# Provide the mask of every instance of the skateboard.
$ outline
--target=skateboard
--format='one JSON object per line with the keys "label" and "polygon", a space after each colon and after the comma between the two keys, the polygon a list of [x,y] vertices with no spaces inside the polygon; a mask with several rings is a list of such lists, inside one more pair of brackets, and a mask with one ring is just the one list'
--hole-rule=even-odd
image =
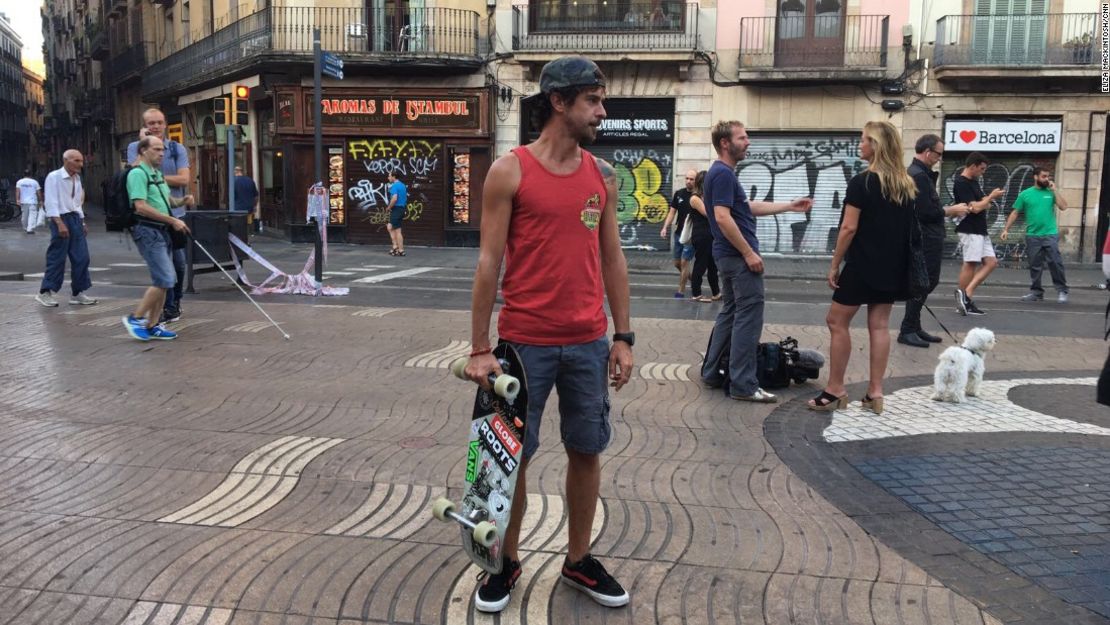
{"label": "skateboard", "polygon": [[[471,421],[463,498],[459,506],[443,496],[433,502],[432,514],[437,520],[459,523],[463,548],[475,564],[494,575],[502,569],[502,541],[509,525],[518,470],[522,457],[528,402],[525,372],[516,350],[508,344],[500,344],[493,351],[504,373],[499,376],[490,375],[492,392],[479,388],[476,395]],[[462,357],[451,365],[452,374],[461,379],[467,380],[464,370],[470,358]]]}

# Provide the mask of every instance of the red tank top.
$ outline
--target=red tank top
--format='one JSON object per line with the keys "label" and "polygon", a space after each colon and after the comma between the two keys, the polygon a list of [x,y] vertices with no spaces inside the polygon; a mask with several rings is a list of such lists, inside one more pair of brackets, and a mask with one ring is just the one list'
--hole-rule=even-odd
{"label": "red tank top", "polygon": [[503,305],[498,318],[498,334],[503,340],[536,345],[567,345],[591,342],[605,336],[607,323],[603,305],[604,295],[600,266],[599,231],[600,218],[606,204],[606,187],[593,156],[581,148],[581,164],[575,172],[566,176],[550,173],[524,146],[513,149],[520,163],[521,179],[514,198],[505,254],[505,270],[502,282]]}

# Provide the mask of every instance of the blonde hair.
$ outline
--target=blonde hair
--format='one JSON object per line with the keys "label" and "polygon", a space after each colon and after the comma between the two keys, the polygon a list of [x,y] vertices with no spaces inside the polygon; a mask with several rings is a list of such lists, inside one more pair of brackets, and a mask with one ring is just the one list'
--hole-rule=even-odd
{"label": "blonde hair", "polygon": [[917,188],[902,162],[903,145],[897,130],[891,123],[884,121],[872,121],[866,123],[862,132],[871,142],[873,155],[868,168],[879,176],[883,197],[894,203],[903,204],[913,200],[917,194]]}

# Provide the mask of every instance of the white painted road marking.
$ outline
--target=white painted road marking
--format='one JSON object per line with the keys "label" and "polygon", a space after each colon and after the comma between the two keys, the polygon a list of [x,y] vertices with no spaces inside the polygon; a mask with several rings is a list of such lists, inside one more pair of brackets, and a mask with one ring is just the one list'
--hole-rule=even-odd
{"label": "white painted road marking", "polygon": [[371,283],[369,284],[379,283],[394,279],[417,275],[440,269],[437,267],[415,267],[415,268],[393,272],[371,276],[354,280],[353,283]]}
{"label": "white painted road marking", "polygon": [[223,482],[206,495],[192,504],[158,520],[158,522],[228,527],[235,527],[266,512],[282,501],[296,486],[300,478],[300,473],[306,465],[318,456],[347,439],[302,437],[289,436],[281,438],[255,450],[246,456],[232,469]]}

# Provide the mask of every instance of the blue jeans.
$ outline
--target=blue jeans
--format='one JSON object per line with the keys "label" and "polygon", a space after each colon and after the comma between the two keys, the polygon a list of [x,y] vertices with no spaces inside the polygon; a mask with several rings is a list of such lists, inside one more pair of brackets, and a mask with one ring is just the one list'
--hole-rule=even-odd
{"label": "blue jeans", "polygon": [[60,236],[57,226],[51,218],[47,220],[50,229],[51,239],[46,255],[46,267],[39,292],[49,291],[54,292],[60,291],[64,280],[66,258],[68,257],[71,267],[71,284],[72,294],[76,295],[89,289],[92,285],[89,269],[90,259],[82,218],[76,213],[65,213],[60,216],[70,235],[65,238]]}
{"label": "blue jeans", "polygon": [[1054,286],[1059,293],[1068,293],[1063,261],[1058,248],[1058,235],[1048,235],[1046,236],[1026,236],[1027,255],[1030,262],[1031,292],[1043,295],[1042,278],[1045,262],[1047,262]]}
{"label": "blue jeans", "polygon": [[175,249],[171,247],[171,257],[176,281],[173,287],[167,290],[164,307],[164,313],[180,312],[180,303],[182,299],[186,260],[186,252],[185,248]]}
{"label": "blue jeans", "polygon": [[600,454],[608,445],[612,433],[609,420],[608,371],[609,345],[605,337],[589,343],[561,346],[538,346],[509,342],[519,354],[527,377],[528,409],[523,457],[528,459],[538,450],[540,425],[546,402],[553,387],[557,388],[559,399],[560,431],[563,444],[568,449],[590,455]]}
{"label": "blue jeans", "polygon": [[132,237],[151,274],[152,286],[159,288],[170,290],[175,286],[175,277],[173,263],[171,259],[172,245],[169,233],[165,229],[140,223],[132,229]]}
{"label": "blue jeans", "polygon": [[727,346],[729,350],[729,391],[732,395],[751,396],[758,390],[757,365],[757,352],[763,326],[764,304],[764,287],[762,274],[752,274],[743,258],[729,256],[717,259],[723,305],[715,324],[701,374],[704,382],[715,384],[723,381],[717,379],[716,366]]}

